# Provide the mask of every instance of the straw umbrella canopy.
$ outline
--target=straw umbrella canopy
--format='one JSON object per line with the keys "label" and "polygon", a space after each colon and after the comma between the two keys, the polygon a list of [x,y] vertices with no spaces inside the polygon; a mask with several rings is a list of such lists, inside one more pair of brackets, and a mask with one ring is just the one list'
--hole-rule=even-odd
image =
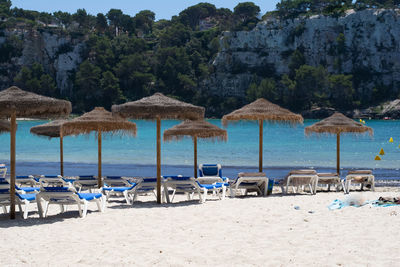
{"label": "straw umbrella canopy", "polygon": [[180,101],[166,96],[161,93],[156,93],[150,97],[146,97],[139,100],[118,105],[113,105],[112,110],[113,114],[116,114],[125,118],[136,119],[157,120],[157,131],[156,129],[157,137],[157,202],[161,204],[161,119],[197,120],[198,119],[204,118],[205,109],[204,108]]}
{"label": "straw umbrella canopy", "polygon": [[15,150],[16,119],[16,117],[43,118],[66,116],[71,112],[71,102],[43,96],[33,93],[24,91],[14,86],[0,92],[0,117],[10,118],[11,127],[10,130],[10,167],[11,171],[10,176],[10,196],[11,200],[10,211],[10,215],[11,219],[15,219]]}
{"label": "straw umbrella canopy", "polygon": [[197,138],[205,139],[209,139],[223,141],[227,141],[227,131],[222,129],[217,126],[210,123],[204,120],[200,120],[192,121],[188,120],[165,131],[163,137],[165,141],[179,140],[185,137],[192,137],[194,145],[194,177],[197,178]]}
{"label": "straw umbrella canopy", "polygon": [[95,109],[81,116],[70,121],[64,123],[61,128],[63,135],[72,135],[89,134],[92,132],[97,132],[98,144],[98,188],[102,187],[101,153],[102,136],[102,132],[108,132],[114,134],[120,133],[135,136],[137,131],[136,124],[125,119],[113,116],[111,112],[107,111],[102,107],[96,107]]}
{"label": "straw umbrella canopy", "polygon": [[10,132],[11,128],[11,125],[9,121],[5,120],[0,120],[0,134],[8,132]]}
{"label": "straw umbrella canopy", "polygon": [[293,113],[290,111],[268,101],[267,99],[260,98],[255,101],[243,107],[228,114],[223,116],[222,122],[225,127],[229,121],[248,120],[258,120],[259,126],[259,172],[262,172],[263,166],[263,125],[264,120],[268,121],[279,122],[287,122],[292,124],[301,123],[304,121],[301,115]]}
{"label": "straw umbrella canopy", "polygon": [[341,133],[350,133],[357,134],[368,133],[371,137],[373,134],[373,129],[353,120],[338,112],[336,112],[329,117],[314,124],[305,128],[305,135],[311,135],[312,133],[321,134],[332,134],[337,136],[337,173],[340,174],[340,137]]}
{"label": "straw umbrella canopy", "polygon": [[48,123],[32,127],[30,130],[31,133],[40,136],[44,136],[50,138],[48,139],[55,138],[60,138],[60,171],[62,177],[64,175],[63,160],[63,135],[61,131],[61,127],[63,123],[67,122],[67,120],[55,120]]}

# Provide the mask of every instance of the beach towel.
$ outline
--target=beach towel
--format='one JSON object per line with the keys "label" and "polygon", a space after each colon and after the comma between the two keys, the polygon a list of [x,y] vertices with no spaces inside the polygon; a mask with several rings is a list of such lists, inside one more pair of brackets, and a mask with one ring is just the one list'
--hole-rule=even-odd
{"label": "beach towel", "polygon": [[372,202],[373,207],[374,206],[383,207],[396,206],[400,205],[400,197],[379,197],[379,199]]}

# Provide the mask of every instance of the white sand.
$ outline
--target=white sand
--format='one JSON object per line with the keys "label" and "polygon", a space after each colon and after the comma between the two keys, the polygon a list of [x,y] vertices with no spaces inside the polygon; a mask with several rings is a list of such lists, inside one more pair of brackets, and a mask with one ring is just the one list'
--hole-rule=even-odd
{"label": "white sand", "polygon": [[[377,207],[365,206],[360,208],[348,207],[341,210],[330,211],[326,208],[335,198],[344,199],[343,193],[319,193],[314,196],[305,195],[287,196],[274,195],[266,198],[253,197],[230,199],[223,201],[209,201],[204,204],[199,204],[195,201],[159,206],[154,203],[153,198],[147,197],[150,202],[136,202],[133,208],[119,201],[108,204],[105,213],[97,213],[95,204],[89,205],[92,210],[85,219],[79,218],[75,207],[71,207],[68,212],[59,215],[57,206],[51,207],[48,219],[39,219],[37,213],[31,214],[27,220],[18,219],[11,222],[6,215],[0,215],[0,266],[29,264],[35,266],[85,265],[194,266],[204,265],[219,266],[400,266],[400,207]],[[362,197],[371,200],[381,196],[398,196],[400,192],[364,192]],[[297,204],[301,209],[293,209]]]}

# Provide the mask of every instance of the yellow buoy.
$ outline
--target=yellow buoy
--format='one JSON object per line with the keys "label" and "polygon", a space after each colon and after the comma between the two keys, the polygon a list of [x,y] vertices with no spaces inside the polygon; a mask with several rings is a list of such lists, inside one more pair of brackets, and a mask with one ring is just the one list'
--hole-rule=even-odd
{"label": "yellow buoy", "polygon": [[362,123],[362,119],[360,119],[359,122]]}
{"label": "yellow buoy", "polygon": [[390,137],[389,142],[392,143],[393,143],[393,139],[394,138]]}
{"label": "yellow buoy", "polygon": [[381,160],[380,156],[378,155],[376,155],[375,160]]}
{"label": "yellow buoy", "polygon": [[385,153],[382,147],[379,153],[381,155],[385,155]]}

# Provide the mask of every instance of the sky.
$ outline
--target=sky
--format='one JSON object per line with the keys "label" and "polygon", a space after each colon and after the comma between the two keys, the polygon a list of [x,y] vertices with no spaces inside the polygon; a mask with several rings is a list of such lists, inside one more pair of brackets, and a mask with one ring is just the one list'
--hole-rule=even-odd
{"label": "sky", "polygon": [[[147,9],[156,13],[156,20],[163,19],[170,19],[172,15],[177,15],[183,10],[188,7],[199,3],[200,2],[206,2],[214,4],[217,8],[224,7],[232,10],[239,2],[246,2],[246,0],[239,1],[231,0],[178,0],[12,0],[13,7],[16,7],[25,9],[51,13],[59,10],[71,13],[75,13],[78,8],[83,8],[90,14],[95,15],[98,13],[107,13],[111,8],[120,9],[126,14],[133,16],[140,11]],[[268,11],[274,10],[276,5],[279,0],[253,0],[253,2],[261,8],[261,13],[263,14]]]}

